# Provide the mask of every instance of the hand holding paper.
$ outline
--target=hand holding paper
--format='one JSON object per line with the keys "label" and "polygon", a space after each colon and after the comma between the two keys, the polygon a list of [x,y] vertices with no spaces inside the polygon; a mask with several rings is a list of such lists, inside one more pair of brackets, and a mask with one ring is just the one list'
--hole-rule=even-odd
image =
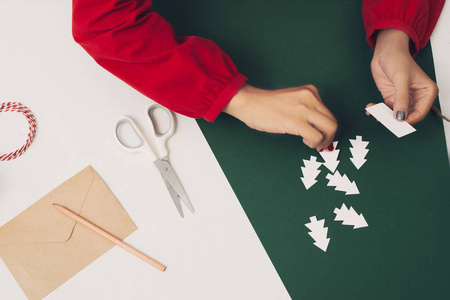
{"label": "hand holding paper", "polygon": [[366,108],[366,112],[367,111],[372,115],[381,123],[399,138],[409,134],[417,130],[405,121],[401,122],[396,120],[393,115],[393,111],[383,103],[379,103],[377,104]]}
{"label": "hand holding paper", "polygon": [[395,29],[386,29],[378,31],[374,54],[371,64],[371,69],[374,80],[385,101],[393,110],[393,116],[399,120],[404,120],[411,124],[415,124],[423,120],[429,111],[438,94],[438,87],[416,63],[410,53],[410,38],[405,32]]}

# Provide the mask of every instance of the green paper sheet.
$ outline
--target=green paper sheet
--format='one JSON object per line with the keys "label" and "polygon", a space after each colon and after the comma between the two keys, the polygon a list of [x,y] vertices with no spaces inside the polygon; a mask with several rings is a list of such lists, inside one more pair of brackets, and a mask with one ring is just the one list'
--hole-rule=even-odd
{"label": "green paper sheet", "polygon": [[[340,157],[339,172],[356,181],[360,194],[348,196],[327,186],[326,176],[329,172],[322,166],[317,183],[307,191],[301,181],[303,161],[313,155],[322,161],[317,152],[304,146],[300,137],[262,133],[251,129],[232,117],[222,114],[213,124],[199,119],[199,125],[283,282],[293,299],[443,299],[449,297],[450,259],[450,171],[441,119],[430,113],[426,119],[416,126],[417,132],[399,139],[372,118],[365,115],[364,106],[370,102],[381,102],[382,98],[373,81],[369,66],[373,51],[366,42],[361,13],[362,1],[219,1],[174,1],[155,1],[154,6],[175,28],[178,36],[196,35],[211,39],[230,55],[240,71],[249,78],[248,83],[261,88],[274,89],[310,84],[316,85],[324,102],[338,120],[339,128],[335,140],[339,141]],[[331,240],[326,253],[316,247],[305,226],[311,216],[324,220]],[[369,227],[357,229],[334,221],[334,209],[343,203],[364,215]],[[361,135],[364,141],[369,141],[367,163],[358,171],[350,161],[349,139],[355,139],[355,135]],[[429,45],[417,55],[416,61],[431,78],[435,79],[431,49]]]}

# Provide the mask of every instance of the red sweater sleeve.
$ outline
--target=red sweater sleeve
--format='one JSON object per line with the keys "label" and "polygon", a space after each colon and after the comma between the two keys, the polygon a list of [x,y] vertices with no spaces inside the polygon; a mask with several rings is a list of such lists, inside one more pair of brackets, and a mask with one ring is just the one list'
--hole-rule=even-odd
{"label": "red sweater sleeve", "polygon": [[376,38],[376,30],[383,29],[392,28],[401,30],[408,34],[411,40],[415,44],[411,54],[414,55],[426,45],[433,31],[443,7],[445,0],[364,0],[362,12],[364,24],[367,34],[367,40],[370,46],[374,49]]}
{"label": "red sweater sleeve", "polygon": [[188,37],[176,38],[172,26],[157,13],[151,12],[152,4],[151,0],[73,0],[73,37],[101,66],[145,95],[174,111],[190,117],[203,118],[209,121],[214,120],[246,81],[246,77],[240,74],[230,58],[215,44],[209,40],[197,37]]}

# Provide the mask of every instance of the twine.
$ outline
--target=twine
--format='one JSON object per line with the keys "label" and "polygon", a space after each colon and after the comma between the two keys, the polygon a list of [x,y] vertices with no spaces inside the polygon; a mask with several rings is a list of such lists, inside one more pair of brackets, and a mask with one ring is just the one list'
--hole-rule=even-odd
{"label": "twine", "polygon": [[30,145],[34,138],[36,131],[36,121],[34,116],[30,110],[25,106],[20,103],[16,102],[6,102],[0,104],[0,112],[18,112],[23,114],[26,118],[29,124],[29,130],[28,137],[24,145],[18,149],[8,154],[0,154],[0,161],[7,161],[12,160],[22,155],[27,149]]}
{"label": "twine", "polygon": [[450,122],[450,119],[443,115],[442,114],[437,108],[438,107],[432,106],[432,108],[431,108],[434,113],[436,113],[439,117],[448,122]]}

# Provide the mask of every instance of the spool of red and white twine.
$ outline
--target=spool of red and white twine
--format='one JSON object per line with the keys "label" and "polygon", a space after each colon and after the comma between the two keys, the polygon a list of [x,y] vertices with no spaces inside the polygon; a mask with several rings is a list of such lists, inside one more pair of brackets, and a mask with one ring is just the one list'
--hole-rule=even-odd
{"label": "spool of red and white twine", "polygon": [[36,121],[34,116],[30,110],[25,106],[20,103],[16,102],[6,102],[0,104],[0,112],[18,112],[23,114],[26,118],[29,124],[29,130],[28,137],[24,145],[18,149],[8,154],[0,154],[0,161],[7,161],[12,160],[22,155],[27,149],[30,145],[34,138],[36,131]]}

